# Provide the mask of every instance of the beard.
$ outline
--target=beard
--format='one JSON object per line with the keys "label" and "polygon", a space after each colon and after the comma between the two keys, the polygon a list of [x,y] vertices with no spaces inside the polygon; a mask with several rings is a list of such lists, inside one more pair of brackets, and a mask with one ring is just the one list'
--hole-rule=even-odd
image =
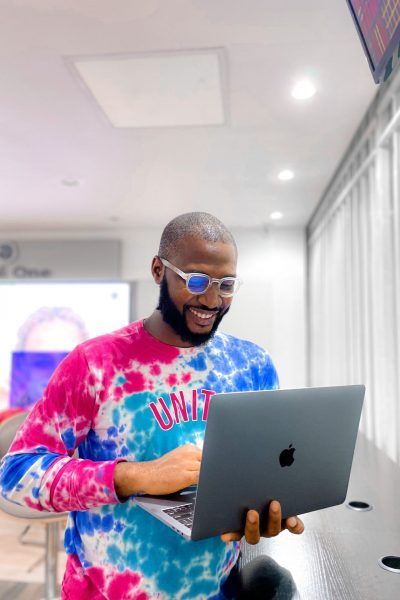
{"label": "beard", "polygon": [[[164,275],[160,287],[160,291],[159,300],[157,308],[161,312],[164,322],[167,323],[182,340],[189,343],[193,346],[199,346],[206,343],[214,336],[219,325],[222,319],[228,311],[229,307],[224,311],[220,308],[210,331],[206,333],[193,333],[188,327],[186,321],[186,313],[189,309],[189,305],[184,305],[182,315],[172,300],[169,293],[168,284]],[[207,310],[207,307],[198,306],[204,310]]]}

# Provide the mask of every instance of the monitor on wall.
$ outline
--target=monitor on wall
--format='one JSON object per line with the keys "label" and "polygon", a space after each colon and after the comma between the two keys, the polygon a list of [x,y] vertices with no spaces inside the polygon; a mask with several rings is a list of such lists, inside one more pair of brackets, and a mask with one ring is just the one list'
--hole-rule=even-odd
{"label": "monitor on wall", "polygon": [[131,289],[129,283],[121,282],[76,283],[70,282],[21,283],[23,282],[0,282],[0,410],[12,405],[28,409],[40,396],[50,376],[63,357],[76,346],[87,339],[113,331],[127,325],[130,320],[130,309]]}
{"label": "monitor on wall", "polygon": [[386,80],[398,62],[399,56],[400,32],[400,0],[347,0],[351,12],[374,78],[376,83]]}

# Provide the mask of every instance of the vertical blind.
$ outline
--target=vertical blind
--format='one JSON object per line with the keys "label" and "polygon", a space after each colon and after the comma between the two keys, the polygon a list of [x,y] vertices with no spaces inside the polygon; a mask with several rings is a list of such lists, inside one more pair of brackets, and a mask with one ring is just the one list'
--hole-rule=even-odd
{"label": "vertical blind", "polygon": [[309,320],[309,384],[315,386],[361,383],[366,384],[366,397],[360,428],[377,446],[385,450],[388,456],[400,464],[400,197],[400,75],[381,87],[307,227]]}

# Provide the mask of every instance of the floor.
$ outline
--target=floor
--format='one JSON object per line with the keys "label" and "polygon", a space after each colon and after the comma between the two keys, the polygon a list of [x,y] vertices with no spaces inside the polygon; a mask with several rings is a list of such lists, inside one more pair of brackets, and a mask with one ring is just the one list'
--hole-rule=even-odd
{"label": "floor", "polygon": [[[13,519],[1,512],[0,517],[0,600],[40,600],[44,598],[44,551],[45,529],[44,525],[35,521],[24,535],[22,544],[19,539],[26,527],[27,523],[17,519]],[[58,558],[58,581],[61,583],[65,567],[66,556],[62,546],[63,530],[60,534],[60,550]]]}
{"label": "floor", "polygon": [[44,596],[44,586],[41,584],[32,584],[20,582],[0,581],[0,600],[42,600]]}

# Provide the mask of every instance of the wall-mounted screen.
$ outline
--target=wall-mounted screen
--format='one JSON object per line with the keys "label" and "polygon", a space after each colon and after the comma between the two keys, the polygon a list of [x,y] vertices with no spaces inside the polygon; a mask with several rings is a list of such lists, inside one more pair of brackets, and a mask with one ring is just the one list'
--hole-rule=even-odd
{"label": "wall-mounted screen", "polygon": [[400,43],[400,0],[347,0],[351,12],[359,34],[375,80],[377,82],[381,81],[384,76],[386,71],[391,72],[392,64],[392,58]]}
{"label": "wall-mounted screen", "polygon": [[39,397],[52,372],[63,356],[84,340],[115,330],[129,323],[130,309],[130,287],[128,283],[25,283],[5,282],[0,284],[0,406],[3,409],[11,405],[27,408]]}
{"label": "wall-mounted screen", "polygon": [[29,409],[42,395],[47,384],[52,374],[58,365],[67,354],[67,352],[49,352],[41,351],[37,352],[29,351],[14,351],[12,354],[12,362],[10,382],[9,405],[13,408]]}

